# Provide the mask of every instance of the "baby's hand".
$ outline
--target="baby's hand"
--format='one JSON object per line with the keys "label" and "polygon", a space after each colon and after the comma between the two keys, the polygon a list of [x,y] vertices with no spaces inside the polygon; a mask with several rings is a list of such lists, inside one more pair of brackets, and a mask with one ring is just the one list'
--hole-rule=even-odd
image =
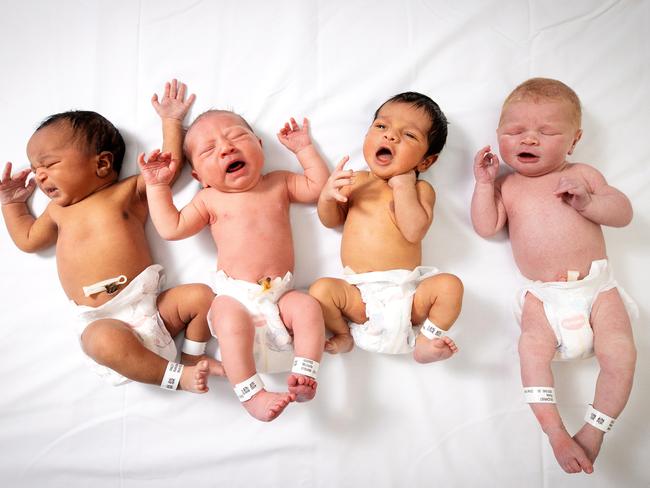
{"label": "baby's hand", "polygon": [[161,153],[158,149],[151,152],[147,160],[145,162],[145,153],[141,153],[138,158],[138,162],[144,179],[147,185],[169,185],[173,178],[178,162],[172,159],[170,152]]}
{"label": "baby's hand", "polygon": [[343,170],[343,167],[349,159],[349,157],[345,156],[340,161],[328,179],[322,191],[323,198],[327,201],[336,201],[344,203],[349,199],[343,195],[340,191],[342,187],[350,185],[353,183],[353,170]]}
{"label": "baby's hand", "polygon": [[413,170],[406,173],[397,175],[392,177],[388,180],[388,184],[391,188],[395,189],[396,187],[405,186],[415,186],[417,179],[415,171]]}
{"label": "baby's hand", "polygon": [[151,102],[159,116],[163,119],[169,118],[183,121],[188,111],[195,99],[195,95],[191,94],[186,101],[184,100],[186,89],[185,83],[180,83],[175,79],[170,82],[166,82],[162,100],[159,101],[156,93],[152,97]]}
{"label": "baby's hand", "polygon": [[576,179],[565,177],[561,177],[554,193],[557,196],[561,197],[563,201],[570,205],[579,212],[583,211],[591,202],[592,199],[591,194],[585,184],[581,181]]}
{"label": "baby's hand", "polygon": [[24,203],[33,192],[36,186],[36,181],[32,178],[26,185],[26,180],[31,171],[30,169],[24,169],[11,177],[12,162],[7,162],[4,169],[2,177],[0,180],[0,204],[4,205],[12,203]]}
{"label": "baby's hand", "polygon": [[488,183],[493,184],[497,177],[499,165],[499,160],[497,156],[490,152],[492,148],[488,145],[480,149],[477,153],[474,160],[474,175],[477,183]]}
{"label": "baby's hand", "polygon": [[311,145],[312,143],[309,133],[309,122],[307,118],[304,117],[302,129],[297,123],[294,118],[290,118],[290,122],[285,123],[284,127],[282,127],[277,135],[278,138],[281,143],[295,154],[296,154],[301,150]]}

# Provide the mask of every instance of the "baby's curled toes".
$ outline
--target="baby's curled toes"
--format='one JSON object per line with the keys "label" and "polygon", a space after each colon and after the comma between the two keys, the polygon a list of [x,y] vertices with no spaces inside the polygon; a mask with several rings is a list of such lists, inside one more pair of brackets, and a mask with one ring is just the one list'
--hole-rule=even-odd
{"label": "baby's curled toes", "polygon": [[298,374],[290,374],[287,381],[289,392],[295,394],[297,402],[304,402],[313,399],[316,393],[317,385],[317,381],[310,377]]}

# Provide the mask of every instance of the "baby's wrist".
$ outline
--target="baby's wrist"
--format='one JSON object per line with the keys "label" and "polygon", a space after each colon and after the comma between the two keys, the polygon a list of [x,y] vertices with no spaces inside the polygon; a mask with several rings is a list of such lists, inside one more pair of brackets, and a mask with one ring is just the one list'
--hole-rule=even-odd
{"label": "baby's wrist", "polygon": [[309,143],[298,148],[293,153],[297,156],[310,153],[311,152],[315,152],[314,144],[310,141]]}

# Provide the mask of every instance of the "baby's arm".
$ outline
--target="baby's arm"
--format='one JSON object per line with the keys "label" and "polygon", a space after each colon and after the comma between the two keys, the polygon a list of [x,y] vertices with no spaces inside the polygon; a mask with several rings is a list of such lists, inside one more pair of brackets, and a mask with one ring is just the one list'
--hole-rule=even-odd
{"label": "baby's arm", "polygon": [[34,190],[36,186],[34,178],[27,183],[25,182],[31,170],[25,169],[11,177],[12,164],[8,162],[5,167],[0,182],[0,201],[5,222],[10,235],[18,248],[26,252],[34,252],[53,245],[56,241],[58,233],[57,227],[49,215],[49,205],[41,216],[36,219],[30,212],[26,204],[27,200]]}
{"label": "baby's arm", "polygon": [[185,238],[197,233],[209,223],[209,216],[202,200],[202,193],[197,194],[192,201],[180,211],[174,206],[170,185],[175,174],[179,163],[172,159],[171,153],[162,153],[158,150],[151,153],[145,162],[144,153],[139,156],[138,160],[143,178],[146,184],[146,192],[151,218],[157,231],[164,239],[173,240]]}
{"label": "baby's arm", "polygon": [[579,165],[580,172],[584,175],[586,183],[582,180],[568,177],[561,177],[554,193],[586,218],[597,224],[618,227],[623,227],[630,223],[633,213],[629,199],[621,192],[608,184],[602,174],[594,168],[587,165]]}
{"label": "baby's arm", "polygon": [[433,219],[433,209],[435,201],[435,193],[430,184],[424,181],[417,181],[415,171],[409,172],[391,177],[388,181],[389,186],[393,189],[394,210],[397,225],[404,238],[412,243],[419,243],[424,237]]}
{"label": "baby's arm", "polygon": [[474,173],[476,182],[471,205],[471,218],[474,229],[481,237],[489,237],[497,233],[505,224],[507,220],[507,215],[500,191],[495,185],[499,164],[499,158],[490,152],[490,146],[485,146],[477,152],[474,162]]}
{"label": "baby's arm", "polygon": [[[180,173],[184,160],[182,147],[184,136],[184,131],[182,123],[195,99],[195,95],[191,94],[185,101],[186,85],[174,79],[170,82],[166,82],[162,99],[158,100],[158,95],[154,94],[151,99],[152,105],[161,119],[162,124],[163,140],[162,151],[170,153],[173,161],[177,162],[174,168],[174,172],[171,184],[175,181]],[[139,178],[138,183],[139,187],[144,194],[145,186],[143,178]]]}
{"label": "baby's arm", "polygon": [[331,228],[341,225],[345,222],[348,209],[348,199],[353,181],[353,171],[342,169],[350,157],[344,156],[339,163],[327,181],[320,194],[317,208],[319,217],[324,226]]}
{"label": "baby's arm", "polygon": [[292,117],[279,132],[277,136],[281,143],[296,155],[303,170],[303,175],[289,173],[287,179],[289,194],[291,201],[302,203],[315,203],[318,199],[321,191],[329,176],[329,171],[326,164],[314,146],[309,134],[309,123],[307,118],[304,118],[302,129]]}

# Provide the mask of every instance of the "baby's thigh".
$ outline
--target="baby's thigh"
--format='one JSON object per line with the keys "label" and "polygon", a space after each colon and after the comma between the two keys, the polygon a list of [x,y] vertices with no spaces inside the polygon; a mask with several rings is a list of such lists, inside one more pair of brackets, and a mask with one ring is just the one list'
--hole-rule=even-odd
{"label": "baby's thigh", "polygon": [[313,322],[315,320],[322,322],[322,311],[319,302],[313,297],[306,293],[296,290],[291,290],[283,295],[278,302],[280,316],[284,324],[290,329],[296,320]]}
{"label": "baby's thigh", "polygon": [[552,358],[554,355],[557,347],[558,341],[554,331],[549,323],[544,310],[543,303],[531,293],[527,293],[524,300],[521,319],[521,334],[519,344],[519,349],[520,355],[532,354]]}
{"label": "baby's thigh", "polygon": [[413,324],[420,324],[427,318],[430,311],[434,304],[441,309],[445,309],[449,314],[457,316],[460,312],[464,290],[463,285],[459,278],[452,274],[446,273],[442,273],[426,279],[419,283],[416,289],[413,301],[411,313],[411,319]]}
{"label": "baby's thigh", "polygon": [[624,357],[635,356],[635,350],[632,329],[629,314],[617,289],[613,288],[599,294],[593,305],[590,318],[594,335],[594,348],[597,356]]}
{"label": "baby's thigh", "polygon": [[205,318],[209,310],[215,295],[209,286],[202,284],[187,284],[168,289],[158,295],[157,304],[158,311],[168,331],[174,337],[181,331],[185,329],[186,325],[196,317]]}
{"label": "baby's thigh", "polygon": [[310,288],[310,294],[316,298],[321,304],[324,310],[327,320],[328,316],[341,314],[348,319],[356,323],[364,323],[368,320],[366,314],[366,308],[362,298],[361,293],[357,287],[344,280],[336,278],[321,278],[314,283]]}
{"label": "baby's thigh", "polygon": [[130,343],[134,340],[139,341],[139,338],[128,324],[119,320],[106,318],[97,320],[89,324],[84,330],[81,336],[81,343],[83,351],[89,356],[99,362],[107,354],[111,354],[115,351],[127,351],[126,344]]}
{"label": "baby's thigh", "polygon": [[213,335],[218,337],[224,334],[237,333],[243,329],[252,329],[253,325],[252,317],[247,308],[239,301],[229,296],[218,295],[213,300],[208,313],[210,328]]}

